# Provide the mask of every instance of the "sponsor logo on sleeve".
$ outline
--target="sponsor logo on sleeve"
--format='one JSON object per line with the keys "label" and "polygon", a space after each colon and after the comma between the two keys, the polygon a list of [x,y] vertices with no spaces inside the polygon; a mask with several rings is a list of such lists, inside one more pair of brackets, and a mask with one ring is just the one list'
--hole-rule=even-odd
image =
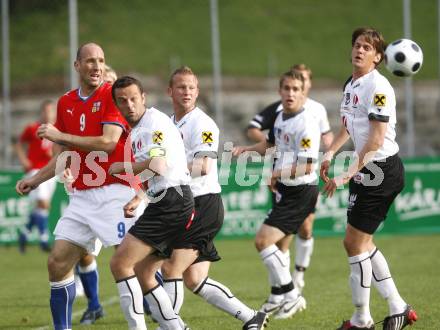
{"label": "sponsor logo on sleeve", "polygon": [[162,142],[163,142],[164,135],[163,134],[161,131],[154,131],[153,134],[153,143],[160,144]]}
{"label": "sponsor logo on sleeve", "polygon": [[374,104],[377,106],[386,106],[386,95],[384,94],[375,94],[374,97]]}
{"label": "sponsor logo on sleeve", "polygon": [[203,132],[202,133],[202,143],[207,144],[213,143],[214,141],[213,137],[213,133],[209,131],[205,131]]}

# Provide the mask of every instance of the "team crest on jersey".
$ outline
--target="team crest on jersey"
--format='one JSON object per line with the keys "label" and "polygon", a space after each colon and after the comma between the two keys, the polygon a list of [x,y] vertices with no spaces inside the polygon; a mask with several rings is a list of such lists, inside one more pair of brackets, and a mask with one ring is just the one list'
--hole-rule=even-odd
{"label": "team crest on jersey", "polygon": [[94,102],[92,108],[91,112],[94,113],[99,111],[100,110],[101,102],[102,101],[96,101],[98,102]]}
{"label": "team crest on jersey", "polygon": [[311,139],[309,138],[305,138],[301,139],[301,147],[305,149],[307,149],[311,147]]}
{"label": "team crest on jersey", "polygon": [[353,100],[353,104],[356,105],[359,103],[359,99],[357,95],[355,94],[354,93]]}
{"label": "team crest on jersey", "polygon": [[386,95],[384,94],[375,94],[374,97],[374,104],[377,106],[386,106]]}
{"label": "team crest on jersey", "polygon": [[137,150],[141,150],[142,148],[142,142],[140,139],[138,142],[137,140],[136,148],[137,146]]}
{"label": "team crest on jersey", "polygon": [[360,172],[356,173],[353,177],[354,182],[358,184],[362,183],[362,182],[364,178],[364,174]]}
{"label": "team crest on jersey", "polygon": [[133,141],[132,144],[132,149],[134,153],[135,153],[141,150],[142,148],[142,141],[140,140],[136,141],[138,142]]}
{"label": "team crest on jersey", "polygon": [[276,128],[275,126],[274,130],[274,134],[277,139],[280,139],[281,138],[281,134],[282,130],[280,128]]}
{"label": "team crest on jersey", "polygon": [[345,96],[345,105],[348,105],[350,102],[350,93],[346,93]]}
{"label": "team crest on jersey", "polygon": [[210,144],[214,142],[213,137],[213,133],[209,131],[203,131],[202,134],[202,143],[206,144]]}
{"label": "team crest on jersey", "polygon": [[153,143],[155,143],[160,144],[163,140],[163,133],[160,131],[154,131],[153,134]]}

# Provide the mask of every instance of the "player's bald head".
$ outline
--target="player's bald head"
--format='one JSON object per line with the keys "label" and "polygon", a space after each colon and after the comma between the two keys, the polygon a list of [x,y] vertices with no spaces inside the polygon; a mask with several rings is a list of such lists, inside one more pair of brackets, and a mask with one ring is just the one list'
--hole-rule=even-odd
{"label": "player's bald head", "polygon": [[82,57],[84,57],[84,54],[90,51],[98,51],[102,52],[103,55],[104,53],[104,52],[102,48],[98,44],[91,42],[90,42],[82,45],[78,48],[76,58],[77,61],[81,60]]}

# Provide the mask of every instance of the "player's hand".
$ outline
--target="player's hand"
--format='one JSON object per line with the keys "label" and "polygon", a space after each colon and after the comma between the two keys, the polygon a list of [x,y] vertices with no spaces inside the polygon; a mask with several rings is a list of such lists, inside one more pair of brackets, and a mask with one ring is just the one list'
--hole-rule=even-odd
{"label": "player's hand", "polygon": [[132,218],[136,216],[136,210],[142,200],[140,197],[136,196],[135,195],[123,208],[124,212],[124,216],[127,218]]}
{"label": "player's hand", "polygon": [[236,157],[245,152],[249,150],[246,149],[248,148],[244,146],[235,146],[237,147],[233,147],[232,151],[232,155]]}
{"label": "player's hand", "polygon": [[37,131],[37,135],[42,139],[45,138],[53,142],[56,142],[60,140],[60,132],[53,124],[47,123],[48,124],[44,124],[40,125]]}
{"label": "player's hand", "polygon": [[323,195],[329,198],[331,198],[338,187],[342,186],[348,183],[349,182],[351,177],[346,173],[341,174],[343,175],[330,179],[329,177],[325,184],[322,190]]}
{"label": "player's hand", "polygon": [[37,185],[33,184],[33,183],[30,177],[29,179],[24,179],[17,181],[16,186],[15,188],[17,193],[20,195],[24,195],[29,193],[29,192],[37,187]]}
{"label": "player's hand", "polygon": [[329,169],[330,167],[330,163],[332,163],[328,160],[325,160],[321,162],[320,171],[320,176],[323,181],[327,183],[330,179],[328,176]]}
{"label": "player's hand", "polygon": [[124,173],[125,171],[125,163],[123,162],[116,162],[112,164],[111,165],[108,170],[108,174],[114,176],[117,174]]}
{"label": "player's hand", "polygon": [[277,193],[276,184],[278,180],[281,176],[281,170],[274,170],[270,179],[269,186],[270,190],[275,193],[276,191]]}
{"label": "player's hand", "polygon": [[62,176],[62,180],[64,184],[67,191],[69,192],[73,192],[73,183],[75,180],[75,179],[70,168],[67,168],[63,171]]}

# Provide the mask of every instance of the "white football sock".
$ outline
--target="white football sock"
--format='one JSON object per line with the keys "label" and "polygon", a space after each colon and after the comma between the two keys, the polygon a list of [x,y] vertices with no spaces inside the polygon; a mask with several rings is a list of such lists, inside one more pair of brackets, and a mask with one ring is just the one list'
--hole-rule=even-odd
{"label": "white football sock", "polygon": [[370,293],[370,289],[372,277],[372,267],[369,252],[365,252],[359,255],[348,258],[351,270],[350,277],[350,284],[352,292],[352,302],[356,309],[350,321],[354,326],[365,326],[371,324],[372,319],[369,307]]}
{"label": "white football sock", "polygon": [[144,317],[143,300],[142,290],[136,276],[131,277],[127,278],[117,281],[117,285],[119,293],[120,298],[120,302],[121,308],[128,323],[129,330],[145,330],[147,329]]}
{"label": "white football sock", "polygon": [[389,315],[397,314],[402,313],[405,309],[407,304],[405,302],[401,297],[391,276],[391,274],[386,260],[382,253],[377,248],[372,251],[370,257],[372,266],[373,280],[373,284],[379,292],[382,297],[387,300],[389,307]]}
{"label": "white football sock", "polygon": [[296,235],[295,240],[295,265],[296,265],[305,269],[309,267],[314,245],[314,239],[313,237],[309,239],[303,239]]}
{"label": "white football sock", "polygon": [[260,251],[261,258],[274,282],[275,286],[281,286],[291,283],[292,279],[284,253],[282,253],[275,244],[273,244]]}
{"label": "white football sock", "polygon": [[176,330],[181,330],[183,327],[183,323],[179,316],[174,312],[171,302],[167,293],[162,286],[158,285],[150,291],[144,296],[148,303],[153,317],[160,325],[161,329]]}
{"label": "white football sock", "polygon": [[207,302],[221,310],[244,322],[248,321],[255,316],[255,311],[251,309],[244,304],[233,295],[229,289],[220,283],[213,280],[209,278],[207,278],[199,284],[193,291],[196,295],[197,294],[207,301]]}
{"label": "white football sock", "polygon": [[288,270],[290,271],[290,262],[291,264],[290,250],[287,250],[287,251],[283,253],[285,258],[285,261],[287,265]]}
{"label": "white football sock", "polygon": [[184,293],[183,280],[181,279],[169,279],[165,280],[165,278],[163,282],[163,287],[167,293],[169,297],[172,304],[173,309],[176,314],[179,314],[184,300]]}

